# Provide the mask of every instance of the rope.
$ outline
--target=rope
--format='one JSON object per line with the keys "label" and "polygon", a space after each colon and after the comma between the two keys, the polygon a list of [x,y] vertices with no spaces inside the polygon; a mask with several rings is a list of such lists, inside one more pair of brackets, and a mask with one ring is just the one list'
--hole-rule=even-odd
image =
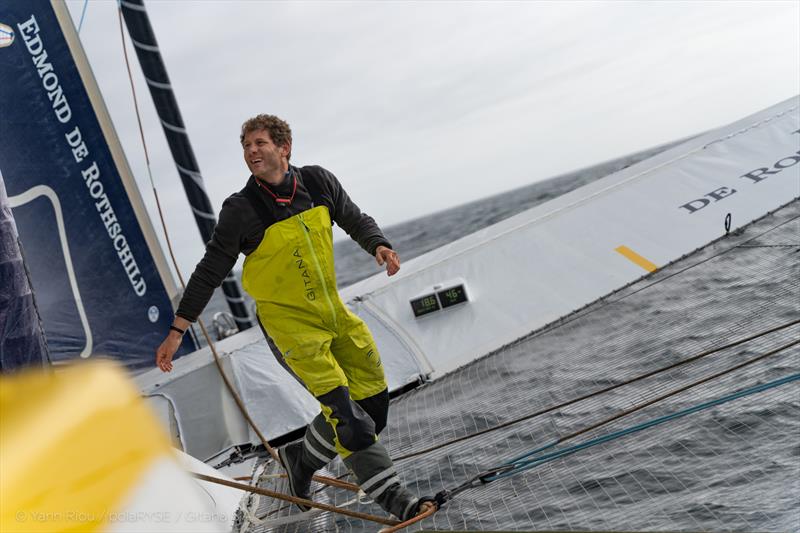
{"label": "rope", "polygon": [[271,497],[277,499],[344,515],[385,525],[394,526],[401,524],[400,522],[374,515],[353,511],[306,499],[296,497],[267,489],[230,481],[224,479],[197,473],[192,473],[193,477],[205,481],[241,490]]}
{"label": "rope", "polygon": [[767,244],[763,245],[740,245],[739,248],[795,248],[800,247],[800,244]]}
{"label": "rope", "polygon": [[763,331],[714,349],[709,350],[675,363],[646,373],[630,379],[552,406],[537,411],[485,429],[435,445],[399,456],[393,459],[395,462],[425,454],[475,437],[499,430],[571,405],[653,376],[658,374],[698,360],[707,356],[739,345],[800,323],[800,318],[779,326]]}
{"label": "rope", "polygon": [[496,467],[481,473],[452,489],[442,491],[435,496],[439,507],[458,493],[493,481],[511,476],[584,449],[598,445],[681,417],[749,395],[776,387],[800,379],[800,374],[791,375],[766,384],[758,385],[667,415],[600,437],[559,450],[544,454],[541,453],[570,439],[618,419],[664,399],[754,363],[796,345],[800,344],[799,339],[703,379],[675,390],[638,406],[573,433],[523,455],[514,458]]}
{"label": "rope", "polygon": [[[310,520],[325,511],[314,509],[298,514],[279,516],[271,518],[283,511],[288,511],[292,504],[280,505],[277,509],[270,511],[259,517],[255,513],[260,503],[260,494],[251,494],[249,498],[243,498],[239,507],[243,514],[244,520],[239,533],[245,533],[251,524],[268,529],[297,522]],[[246,477],[257,486],[263,481],[285,477],[285,474],[266,474],[267,462],[255,467],[253,475]],[[361,495],[365,493],[360,492],[357,496],[346,502],[338,505],[338,507],[348,507],[356,503],[363,503]],[[322,489],[317,489],[313,494],[320,493]]]}
{"label": "rope", "polygon": [[[355,497],[350,500],[338,505],[340,508],[349,506],[356,503],[361,504],[368,504],[372,502],[364,492],[360,491]],[[263,521],[272,520],[278,520],[269,518],[280,513],[291,509],[291,505],[287,505],[285,506],[281,506],[276,509],[269,511],[259,519]],[[311,494],[321,493],[324,489],[319,489]],[[307,515],[306,520],[312,517]]]}
{"label": "rope", "polygon": [[582,430],[580,430],[561,438],[555,443],[558,444],[568,440],[628,415],[675,395],[710,381],[717,378],[755,363],[800,343],[799,339],[771,351],[743,362],[727,369],[662,395],[614,416],[608,418],[601,422],[592,425]]}
{"label": "rope", "polygon": [[423,512],[405,521],[399,521],[337,507],[273,491],[263,488],[235,482],[203,474],[192,472],[191,475],[197,479],[257,494],[264,495],[296,504],[300,504],[315,508],[385,525],[393,526],[387,529],[381,529],[382,533],[393,533],[420,521],[432,515],[439,509],[440,505],[435,505]]}
{"label": "rope", "polygon": [[595,446],[672,420],[732,401],[744,397],[784,385],[795,381],[800,380],[800,372],[763,384],[750,387],[722,397],[667,415],[600,437],[560,450],[533,458],[520,463],[515,463],[513,469],[495,474],[486,478],[486,482],[507,477],[587,448]]}
{"label": "rope", "polygon": [[[141,141],[143,147],[148,175],[165,239],[171,260],[182,288],[185,290],[186,285],[177,263],[167,228],[157,190],[155,185],[145,138],[128,55],[123,25],[122,9],[120,4],[118,8],[119,26],[125,63],[131,88]],[[214,358],[215,364],[227,389],[232,396],[242,415],[253,430],[273,460],[280,464],[276,450],[270,445],[266,438],[250,415],[241,398],[223,369],[222,364],[214,343],[210,337],[202,320],[198,319],[198,324],[206,340]],[[313,480],[324,484],[358,492],[359,487],[351,483],[322,476],[314,475]]]}
{"label": "rope", "polygon": [[[361,489],[358,485],[344,481],[341,479],[318,475],[314,475],[312,479],[328,486],[339,488],[358,493]],[[288,475],[285,473],[281,473],[279,477],[288,479]]]}
{"label": "rope", "polygon": [[173,266],[183,289],[185,289],[185,283],[176,260],[164,217],[160,201],[152,173],[151,164],[142,125],[140,113],[128,55],[123,25],[121,5],[118,8],[119,26],[125,63],[129,79],[132,95],[135,113],[145,158],[149,181],[151,186],[165,239],[167,247]]}
{"label": "rope", "polygon": [[[149,179],[155,200],[170,257],[182,288],[185,290],[186,286],[176,260],[164,217],[163,212],[153,178],[149,156],[143,130],[135,88],[133,81],[124,33],[121,5],[118,9],[119,26],[124,56],[134,102],[134,106],[147,167]],[[197,321],[214,357],[215,363],[226,386],[233,397],[242,414],[272,457],[277,461],[277,452],[270,446],[265,437],[250,416],[240,398],[224,372],[219,356],[202,320]]]}
{"label": "rope", "polygon": [[434,514],[434,513],[438,511],[438,505],[434,505],[424,512],[412,518],[393,527],[385,528],[381,529],[378,533],[393,533],[405,528],[413,524],[423,520]]}
{"label": "rope", "polygon": [[89,1],[90,0],[85,0],[84,3],[81,14],[77,30],[77,33],[80,34],[85,17]]}

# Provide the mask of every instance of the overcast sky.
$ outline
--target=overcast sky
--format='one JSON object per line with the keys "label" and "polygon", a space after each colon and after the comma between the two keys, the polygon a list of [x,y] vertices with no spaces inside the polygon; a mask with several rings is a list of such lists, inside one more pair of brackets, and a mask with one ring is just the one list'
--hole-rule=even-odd
{"label": "overcast sky", "polygon": [[[240,188],[248,176],[238,139],[242,121],[261,112],[285,118],[293,128],[293,164],[320,164],[336,174],[359,205],[382,225],[390,225],[723,125],[800,93],[800,2],[332,2],[180,1],[150,0],[146,4],[213,207],[218,210],[226,196]],[[115,0],[91,0],[79,34],[148,207],[155,213],[123,55]],[[182,273],[188,276],[204,251],[130,41],[126,34],[153,172]],[[67,0],[77,27],[85,0]]]}

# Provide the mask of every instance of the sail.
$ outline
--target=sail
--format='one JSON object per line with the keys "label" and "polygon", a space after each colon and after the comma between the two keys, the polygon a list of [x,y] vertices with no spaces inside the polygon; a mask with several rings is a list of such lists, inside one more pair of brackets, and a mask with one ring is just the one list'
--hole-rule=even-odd
{"label": "sail", "polygon": [[29,366],[46,366],[48,362],[47,348],[36,310],[34,296],[31,290],[18,240],[16,227],[6,194],[2,174],[0,172],[0,286],[2,290],[0,294],[0,372],[5,373]]}
{"label": "sail", "polygon": [[[63,2],[13,2],[4,6],[0,22],[4,37],[0,49],[0,68],[4,81],[0,86],[0,111],[3,135],[0,139],[0,166],[30,272],[52,360],[61,361],[78,357],[109,356],[132,368],[153,364],[153,353],[174,317],[171,299],[178,294],[164,257],[68,13]],[[192,340],[187,337],[177,355],[182,355],[196,349]]]}

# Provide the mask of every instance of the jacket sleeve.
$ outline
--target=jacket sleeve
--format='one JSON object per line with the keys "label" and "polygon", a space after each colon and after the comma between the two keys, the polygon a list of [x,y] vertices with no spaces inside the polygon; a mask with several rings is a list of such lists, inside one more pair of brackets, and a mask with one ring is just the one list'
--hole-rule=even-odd
{"label": "jacket sleeve", "polygon": [[391,248],[390,244],[373,218],[360,210],[358,206],[353,202],[336,177],[330,172],[318,166],[323,175],[323,178],[330,188],[333,205],[333,220],[354,240],[368,253],[374,256],[377,247],[381,245]]}
{"label": "jacket sleeve", "polygon": [[226,199],[219,214],[219,220],[214,230],[211,240],[207,243],[205,255],[197,265],[191,277],[175,314],[194,323],[209,301],[215,289],[220,286],[235,264],[241,247],[241,240],[242,224],[230,199]]}

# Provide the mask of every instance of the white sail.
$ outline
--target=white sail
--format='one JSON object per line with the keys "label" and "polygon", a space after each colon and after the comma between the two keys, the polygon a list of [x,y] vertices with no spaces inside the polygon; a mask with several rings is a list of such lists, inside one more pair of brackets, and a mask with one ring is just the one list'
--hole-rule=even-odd
{"label": "white sail", "polygon": [[[57,362],[100,355],[116,358],[131,368],[152,364],[152,352],[173,318],[172,302],[177,290],[118,139],[66,8],[62,2],[16,2],[4,7],[0,21],[12,35],[0,50],[0,67],[6,81],[0,85],[0,113],[3,117],[3,135],[0,144],[0,164],[29,268],[52,359]],[[179,354],[191,352],[195,345],[188,336]],[[41,142],[48,143],[47,156],[42,158]]]}

